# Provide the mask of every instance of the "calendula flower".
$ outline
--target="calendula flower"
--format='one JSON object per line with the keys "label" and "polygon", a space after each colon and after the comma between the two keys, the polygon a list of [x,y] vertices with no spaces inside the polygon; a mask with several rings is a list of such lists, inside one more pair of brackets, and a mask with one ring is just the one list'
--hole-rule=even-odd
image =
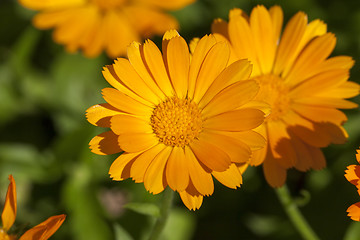
{"label": "calendula flower", "polygon": [[262,124],[264,119],[263,104],[252,100],[258,92],[258,84],[253,80],[248,80],[252,68],[247,60],[237,61],[227,67],[230,51],[226,42],[217,42],[212,35],[202,37],[191,56],[186,41],[175,31],[169,31],[163,36],[162,53],[150,39],[142,45],[135,42],[128,47],[128,59],[118,58],[113,65],[104,67],[103,76],[115,88],[104,88],[102,93],[106,103],[93,106],[87,110],[88,121],[96,126],[110,128],[110,130],[93,138],[90,143],[90,147],[94,153],[106,155],[124,151],[113,163],[109,172],[111,178],[118,181],[131,178],[136,182],[144,182],[145,187],[150,193],[157,194],[161,192],[168,186],[179,193],[184,204],[190,209],[200,208],[204,196],[213,194],[214,188],[212,176],[227,187],[238,188],[242,182],[241,172],[246,165],[253,151],[265,146],[265,138],[252,130]]}
{"label": "calendula flower", "polygon": [[2,223],[2,227],[0,227],[0,240],[17,240],[15,239],[23,240],[46,240],[50,238],[57,230],[62,224],[65,219],[65,215],[64,214],[51,217],[34,227],[30,229],[18,238],[18,234],[12,233],[10,229],[13,225],[15,221],[16,217],[17,210],[16,195],[16,184],[14,179],[11,174],[9,177],[10,182],[6,196],[4,208],[1,217]]}
{"label": "calendula flower", "polygon": [[327,164],[320,148],[327,146],[331,143],[340,144],[345,142],[348,136],[342,125],[347,119],[344,113],[337,109],[350,109],[358,106],[354,103],[344,99],[359,95],[359,85],[353,82],[347,81],[349,77],[349,69],[353,66],[354,62],[351,57],[345,56],[329,57],[335,47],[336,39],[334,33],[327,33],[327,25],[318,19],[308,23],[307,16],[304,12],[299,12],[292,17],[282,32],[283,14],[282,9],[278,6],[271,7],[268,11],[264,6],[257,6],[252,11],[249,18],[241,9],[233,9],[229,14],[229,23],[219,19],[215,20],[212,26],[212,31],[217,39],[223,41],[228,41],[232,48],[230,63],[239,59],[249,59],[253,65],[251,79],[256,80],[260,86],[259,92],[255,99],[264,101],[271,105],[271,113],[266,117],[265,123],[256,130],[267,138],[267,146],[254,154],[250,164],[257,165],[262,163],[266,179],[271,186],[276,187],[283,185],[286,179],[287,169],[294,167],[299,170],[320,169]]}
{"label": "calendula flower", "polygon": [[171,10],[177,10],[193,2],[195,0],[173,0],[169,1],[165,0],[19,0],[20,4],[30,9],[40,11],[33,19],[34,26],[40,29],[48,29],[55,28],[53,35],[54,41],[58,43],[66,46],[67,51],[74,52],[79,49],[82,49],[85,56],[90,57],[95,57],[105,50],[110,57],[117,57],[125,54],[127,45],[134,41],[138,41],[143,37],[150,37],[155,34],[163,34],[167,29],[178,28],[177,20],[169,14],[164,13],[164,11]]}
{"label": "calendula flower", "polygon": [[[345,176],[348,181],[357,187],[359,196],[360,194],[360,166],[358,165],[351,165],[347,167],[347,170],[345,170]],[[356,221],[360,221],[360,202],[358,202],[352,205],[347,209],[348,215],[352,220]],[[356,158],[358,163],[360,163],[360,149],[358,150],[357,151]]]}

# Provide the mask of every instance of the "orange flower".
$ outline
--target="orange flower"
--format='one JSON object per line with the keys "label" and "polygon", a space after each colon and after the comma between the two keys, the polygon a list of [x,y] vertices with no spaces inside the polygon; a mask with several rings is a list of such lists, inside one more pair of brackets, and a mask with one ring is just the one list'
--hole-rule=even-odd
{"label": "orange flower", "polygon": [[306,13],[299,12],[291,18],[282,33],[283,14],[282,9],[278,6],[271,7],[268,11],[264,6],[256,6],[248,17],[241,9],[230,10],[228,23],[220,19],[214,21],[212,28],[215,37],[220,41],[229,41],[232,51],[229,63],[244,58],[249,59],[253,65],[251,77],[259,83],[261,89],[255,99],[264,101],[271,105],[271,114],[265,119],[265,123],[256,130],[268,139],[267,146],[254,154],[250,164],[255,165],[263,164],[266,179],[271,186],[276,187],[283,185],[286,179],[287,169],[294,167],[302,172],[311,169],[321,169],[327,164],[320,148],[325,147],[332,143],[339,144],[344,143],[348,136],[342,125],[347,119],[344,113],[337,109],[348,109],[358,107],[355,103],[345,100],[359,94],[359,84],[347,81],[349,77],[349,70],[355,62],[349,57],[345,56],[329,57],[335,46],[336,39],[333,33],[327,33],[326,24],[319,20],[308,22]]}
{"label": "orange flower", "polygon": [[74,52],[78,49],[82,49],[85,56],[90,57],[95,57],[105,50],[110,57],[117,57],[125,54],[127,45],[134,40],[139,41],[141,37],[149,37],[155,34],[162,34],[167,30],[173,28],[178,28],[178,24],[175,18],[162,12],[165,10],[174,10],[179,9],[193,2],[195,0],[87,0],[18,0],[22,5],[31,9],[41,11],[33,18],[33,24],[40,29],[46,29],[55,28],[53,38],[55,42],[66,45],[67,51]]}
{"label": "orange flower", "polygon": [[[0,240],[14,240],[18,239],[17,235],[8,233],[14,222],[15,222],[17,209],[16,198],[16,186],[14,178],[10,175],[9,177],[10,183],[8,187],[7,195],[6,196],[4,208],[1,216],[2,220],[2,227],[0,227]],[[19,238],[19,240],[46,240],[54,234],[61,225],[65,219],[65,215],[63,214],[61,215],[53,216],[41,223],[27,231]]]}
{"label": "orange flower", "polygon": [[164,35],[162,53],[152,41],[148,40],[142,45],[133,42],[128,49],[128,60],[120,57],[113,65],[104,67],[103,76],[115,88],[104,88],[102,94],[107,103],[93,106],[87,110],[88,121],[96,126],[110,128],[110,130],[93,138],[90,143],[90,147],[94,153],[104,155],[123,152],[112,164],[109,173],[114,180],[123,180],[131,177],[136,182],[144,182],[145,188],[153,194],[161,193],[167,186],[179,193],[185,205],[190,209],[200,208],[204,196],[212,194],[214,190],[213,177],[226,186],[235,189],[242,183],[242,174],[253,151],[260,149],[265,145],[265,138],[252,130],[262,124],[264,119],[264,104],[252,101],[258,91],[257,82],[247,80],[251,72],[251,66],[247,60],[237,61],[227,67],[230,51],[226,43],[216,41],[212,35],[203,37],[199,42],[191,57],[186,41],[175,31],[169,31]]}
{"label": "orange flower", "polygon": [[[360,194],[360,166],[358,165],[351,165],[347,167],[347,170],[345,170],[345,176],[348,181],[357,187],[359,196]],[[352,205],[347,209],[348,215],[352,220],[356,221],[360,221],[360,202],[359,202]],[[360,163],[360,148],[359,150],[355,150],[357,151],[356,158],[358,163]]]}

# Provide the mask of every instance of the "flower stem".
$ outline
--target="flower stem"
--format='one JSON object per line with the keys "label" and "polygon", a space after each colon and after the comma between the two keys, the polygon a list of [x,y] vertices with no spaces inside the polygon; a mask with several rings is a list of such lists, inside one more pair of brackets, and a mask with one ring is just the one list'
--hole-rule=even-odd
{"label": "flower stem", "polygon": [[160,215],[157,219],[150,236],[148,240],[156,240],[160,239],[160,236],[166,224],[170,211],[174,194],[174,191],[168,187],[164,190],[163,197],[162,205],[160,209]]}
{"label": "flower stem", "polygon": [[284,186],[280,187],[281,188],[276,188],[276,192],[280,201],[281,201],[282,205],[291,221],[295,227],[305,240],[319,240],[319,238],[316,234],[312,229],[299,210],[296,204],[291,197],[291,196],[288,189],[285,184]]}

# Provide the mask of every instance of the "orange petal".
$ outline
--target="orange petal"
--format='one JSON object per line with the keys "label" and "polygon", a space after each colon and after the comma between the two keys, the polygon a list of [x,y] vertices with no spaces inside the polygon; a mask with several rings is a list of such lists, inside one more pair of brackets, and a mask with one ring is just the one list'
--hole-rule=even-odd
{"label": "orange petal", "polygon": [[116,181],[121,181],[130,178],[130,170],[133,163],[136,159],[137,156],[142,153],[136,152],[138,153],[124,153],[121,155],[116,159],[115,160],[110,167],[109,172],[110,178],[111,178]]}
{"label": "orange petal", "polygon": [[212,144],[208,142],[204,141],[200,140],[195,140],[191,142],[190,146],[198,160],[202,163],[212,171],[224,171],[230,166],[231,162],[231,160],[229,156],[222,150],[213,144]]}
{"label": "orange petal", "polygon": [[146,150],[154,146],[159,142],[157,136],[156,138],[154,134],[144,133],[124,133],[119,136],[118,141],[119,144],[122,149],[126,152],[137,152]]}
{"label": "orange petal", "polygon": [[184,191],[187,187],[189,183],[189,171],[187,165],[187,159],[186,159],[184,150],[180,147],[174,147],[173,150],[170,155],[166,166],[166,179],[170,188],[174,190],[179,192]]}
{"label": "orange petal", "polygon": [[153,131],[150,122],[146,121],[143,119],[130,115],[120,114],[122,115],[117,115],[111,118],[111,128],[114,133],[118,135],[120,135],[126,133],[152,133]]}
{"label": "orange petal", "polygon": [[185,191],[181,191],[183,192],[179,192],[179,194],[185,206],[190,210],[195,210],[200,208],[202,204],[203,200],[203,196],[201,195],[192,195]]}
{"label": "orange petal", "polygon": [[200,109],[204,108],[214,97],[217,94],[225,88],[239,81],[240,80],[247,80],[250,76],[252,68],[252,66],[249,61],[245,60],[239,60],[226,67],[214,81],[207,91],[204,96],[201,100],[198,105]]}
{"label": "orange petal", "polygon": [[137,158],[134,162],[131,167],[130,174],[132,178],[136,183],[143,182],[145,174],[149,166],[158,154],[166,148],[166,145],[162,144],[158,144],[153,147],[145,151],[140,155]]}
{"label": "orange petal", "polygon": [[220,134],[223,132],[217,131],[218,132],[212,131],[204,131],[201,135],[200,140],[203,141],[209,142],[209,143],[213,144],[221,149],[230,157],[231,161],[231,162],[242,163],[248,162],[249,158],[250,160],[251,152],[249,146],[242,142],[242,141],[232,137],[230,137],[225,134]]}
{"label": "orange petal", "polygon": [[209,104],[205,106],[202,112],[202,117],[206,118],[220,114],[228,111],[233,110],[250,101],[257,95],[259,88],[258,82],[251,80],[247,80],[245,81],[241,81],[233,84],[227,87],[217,94],[213,98],[209,103]]}
{"label": "orange petal", "polygon": [[244,131],[253,129],[257,127],[264,122],[264,113],[257,109],[240,109],[234,111],[226,112],[210,118],[203,122],[203,127],[210,129],[226,131]]}
{"label": "orange petal", "polygon": [[275,32],[271,17],[267,9],[263,5],[259,5],[253,9],[250,16],[250,27],[253,34],[254,40],[254,44],[257,55],[260,68],[262,73],[266,74],[271,72],[273,67],[274,61],[277,45],[277,39],[275,36]]}
{"label": "orange petal", "polygon": [[104,88],[102,91],[103,96],[104,100],[114,107],[120,110],[121,111],[140,116],[151,116],[151,114],[153,110],[152,108],[137,101],[131,97],[115,89],[111,88]]}
{"label": "orange petal", "polygon": [[147,191],[151,192],[149,193],[157,194],[163,191],[167,185],[167,182],[165,176],[164,178],[165,172],[165,167],[173,148],[171,147],[167,147],[157,155],[151,163],[146,171],[144,178],[144,185]]}
{"label": "orange petal", "polygon": [[181,37],[175,37],[170,39],[168,44],[166,53],[167,59],[168,68],[171,81],[176,93],[179,98],[185,98],[187,94],[188,84],[188,78],[190,63],[190,56],[188,46],[185,40]]}
{"label": "orange petal", "polygon": [[119,110],[107,103],[103,104],[98,104],[91,107],[86,110],[86,116],[88,121],[92,124],[96,126],[105,127],[110,127],[110,121],[111,117],[115,115],[120,114]]}
{"label": "orange petal", "polygon": [[35,239],[40,240],[46,240],[50,238],[58,229],[61,226],[65,219],[66,215],[62,214],[62,215],[53,216],[29,230],[24,233],[20,238],[19,240],[31,240]]}
{"label": "orange petal", "polygon": [[17,209],[16,188],[16,184],[14,179],[12,175],[9,175],[9,178],[10,184],[9,184],[5,200],[4,208],[1,216],[2,220],[2,227],[5,232],[6,232],[10,229],[14,222],[16,218]]}
{"label": "orange petal", "polygon": [[225,42],[218,42],[212,47],[206,55],[197,76],[196,81],[196,85],[194,95],[192,101],[199,102],[205,93],[214,81],[225,68],[228,62],[230,54],[230,50],[228,44]]}
{"label": "orange petal", "polygon": [[207,35],[202,38],[199,41],[195,48],[194,52],[192,56],[189,73],[189,83],[188,94],[189,98],[193,98],[194,93],[197,79],[200,69],[206,56],[211,48],[216,44],[216,40],[213,35],[209,35],[208,37]]}
{"label": "orange petal", "polygon": [[348,215],[352,220],[356,221],[360,221],[360,202],[359,202],[357,203],[356,203],[352,205],[347,209]]}
{"label": "orange petal", "polygon": [[356,186],[359,184],[360,176],[360,166],[356,165],[349,165],[345,171],[345,176],[348,181],[352,184]]}
{"label": "orange petal", "polygon": [[226,170],[222,172],[219,172],[213,171],[212,174],[219,182],[226,186],[230,188],[235,189],[241,185],[242,183],[242,176],[239,170],[236,166],[235,164],[231,164],[229,168]]}
{"label": "orange petal", "polygon": [[114,70],[116,74],[125,86],[126,86],[132,91],[149,102],[153,103],[154,104],[158,104],[160,101],[159,97],[150,89],[144,81],[137,73],[131,64],[127,59],[122,58],[118,58],[113,64]]}
{"label": "orange petal", "polygon": [[187,161],[188,170],[190,175],[191,181],[195,189],[202,195],[210,195],[213,193],[214,189],[214,185],[213,180],[211,174],[207,171],[205,169],[207,167],[203,167],[203,166],[195,156],[193,152],[189,147],[185,147],[185,153]]}
{"label": "orange petal", "polygon": [[151,40],[147,40],[144,45],[143,47],[144,55],[149,71],[152,75],[155,81],[163,92],[168,96],[172,96],[174,94],[174,90],[172,86],[165,67],[162,55],[160,51],[157,47]]}
{"label": "orange petal", "polygon": [[287,173],[285,168],[281,167],[271,155],[272,154],[268,154],[266,159],[263,164],[263,169],[265,177],[270,186],[275,187],[281,187],[285,182]]}
{"label": "orange petal", "polygon": [[91,151],[97,154],[102,155],[108,155],[118,153],[122,151],[118,143],[118,135],[114,134],[112,131],[108,131],[100,134],[94,137],[89,143]]}

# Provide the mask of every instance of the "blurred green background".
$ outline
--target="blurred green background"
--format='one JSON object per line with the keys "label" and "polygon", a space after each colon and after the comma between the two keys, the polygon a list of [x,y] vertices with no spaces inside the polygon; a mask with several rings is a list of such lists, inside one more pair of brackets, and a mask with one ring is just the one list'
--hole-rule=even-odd
{"label": "blurred green background", "polygon": [[[158,210],[153,207],[161,201],[161,194],[154,196],[145,191],[143,184],[136,184],[129,180],[122,182],[111,181],[107,173],[110,165],[117,156],[99,156],[90,152],[88,145],[89,140],[102,130],[87,123],[84,113],[87,108],[102,101],[100,90],[108,86],[101,73],[102,66],[113,63],[104,54],[94,59],[88,59],[79,54],[67,54],[63,47],[53,42],[51,36],[52,31],[38,31],[31,26],[31,19],[34,13],[19,6],[15,0],[0,0],[0,202],[2,207],[8,183],[8,175],[12,173],[17,183],[18,205],[17,227],[34,226],[52,215],[67,213],[67,220],[52,239],[87,240],[115,240],[145,239],[153,223]],[[176,193],[174,207],[164,234],[164,239],[174,240],[201,239],[209,240],[216,239],[301,239],[287,218],[273,189],[265,182],[261,168],[251,168],[245,173],[243,186],[237,190],[232,190],[216,183],[214,195],[205,198],[201,209],[194,212],[187,210]],[[352,222],[346,215],[346,209],[352,204],[360,200],[355,187],[344,179],[344,171],[349,164],[356,164],[355,150],[360,144],[360,109],[345,111],[349,119],[345,126],[349,133],[349,141],[343,145],[332,145],[324,150],[329,165],[325,170],[302,173],[295,171],[289,171],[288,186],[293,196],[299,200],[301,210],[321,239],[332,240],[360,240],[360,223]],[[200,0],[186,8],[172,13],[180,22],[180,33],[187,40],[210,33],[210,26],[213,19],[219,17],[226,19],[230,8],[239,7],[249,12],[254,5],[263,4],[268,7],[277,4],[283,8],[286,22],[299,10],[306,12],[311,20],[319,18],[328,23],[328,30],[337,35],[337,45],[333,55],[348,55],[353,57],[357,63],[351,70],[351,80],[359,83],[360,27],[360,2],[356,0],[301,0],[266,1],[246,0]],[[135,205],[123,206],[128,202],[139,203],[140,207]],[[360,104],[360,97],[352,100]],[[154,37],[158,44],[161,37]]]}

